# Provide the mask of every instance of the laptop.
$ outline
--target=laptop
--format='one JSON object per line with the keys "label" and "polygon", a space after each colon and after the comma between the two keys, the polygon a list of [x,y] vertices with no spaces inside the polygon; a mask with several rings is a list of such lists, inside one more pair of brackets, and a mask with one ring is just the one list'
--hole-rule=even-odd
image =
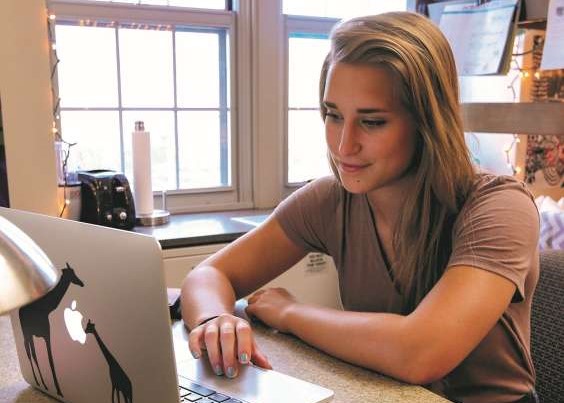
{"label": "laptop", "polygon": [[[249,365],[241,366],[238,377],[232,380],[214,375],[206,359],[194,360],[188,353],[187,342],[182,341],[175,357],[160,245],[153,237],[126,231],[10,209],[0,208],[0,214],[24,231],[42,248],[62,274],[58,285],[44,297],[11,313],[11,319],[22,376],[32,386],[63,402],[84,403],[120,402],[131,403],[189,402],[208,403],[216,402],[233,403],[317,403],[331,401],[333,394],[331,390],[276,372]],[[181,323],[176,323],[174,332],[185,339],[185,332]]]}

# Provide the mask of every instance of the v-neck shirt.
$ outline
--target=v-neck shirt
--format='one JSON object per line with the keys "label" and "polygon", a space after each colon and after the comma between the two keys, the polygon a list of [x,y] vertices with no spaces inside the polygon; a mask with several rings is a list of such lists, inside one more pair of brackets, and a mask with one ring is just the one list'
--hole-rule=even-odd
{"label": "v-neck shirt", "polygon": [[[514,282],[517,288],[512,302],[492,330],[459,366],[441,381],[431,385],[431,389],[453,400],[468,402],[517,400],[534,387],[534,370],[530,353],[530,312],[532,295],[538,279],[539,262],[537,245],[539,228],[539,219],[533,197],[523,183],[511,177],[480,174],[476,178],[472,191],[455,220],[452,230],[452,251],[447,268],[463,265],[494,272]],[[352,311],[402,313],[402,296],[393,284],[391,268],[387,266],[378,236],[375,220],[366,194],[348,193],[332,175],[315,180],[293,193],[276,208],[274,214],[287,236],[297,245],[308,251],[322,252],[332,257],[338,272],[340,294],[344,309]],[[398,200],[398,209],[403,202]]]}

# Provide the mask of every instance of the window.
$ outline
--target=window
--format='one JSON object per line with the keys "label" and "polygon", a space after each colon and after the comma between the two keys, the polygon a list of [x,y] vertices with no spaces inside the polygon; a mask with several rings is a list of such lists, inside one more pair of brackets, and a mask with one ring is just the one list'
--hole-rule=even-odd
{"label": "window", "polygon": [[398,0],[385,2],[380,0],[352,0],[345,2],[337,0],[283,0],[283,10],[285,17],[287,48],[287,76],[288,82],[287,93],[287,133],[286,185],[292,187],[298,186],[304,182],[319,177],[330,174],[324,132],[324,125],[320,116],[318,95],[319,79],[322,63],[329,49],[329,41],[328,36],[331,29],[339,20],[363,15],[405,10],[407,9],[407,0]]}
{"label": "window", "polygon": [[66,141],[78,143],[72,149],[69,167],[85,169],[102,168],[121,170],[131,177],[131,134],[136,120],[143,120],[152,140],[152,181],[156,199],[160,190],[168,190],[168,209],[173,212],[272,207],[303,182],[329,173],[323,127],[318,108],[318,82],[321,65],[329,47],[328,34],[339,18],[404,9],[412,0],[379,1],[351,0],[345,3],[339,0],[314,1],[254,0],[222,1],[216,0],[48,0],[50,11],[57,15],[55,32],[59,62],[57,87],[60,98],[61,133]]}
{"label": "window", "polygon": [[324,59],[329,49],[329,41],[326,35],[290,33],[288,43],[288,116],[287,121],[288,131],[288,183],[298,183],[328,174],[330,171],[326,156],[326,145],[324,133],[324,127],[319,110],[318,92],[317,91],[320,71]]}
{"label": "window", "polygon": [[[74,144],[68,164],[69,170],[110,169],[124,172],[129,179],[133,177],[131,136],[135,121],[142,120],[151,135],[152,182],[154,191],[167,190],[172,196],[172,206],[188,206],[193,193],[209,194],[204,204],[235,204],[248,201],[241,198],[237,188],[239,178],[233,174],[239,151],[236,146],[237,131],[232,130],[231,104],[234,94],[231,90],[233,57],[232,52],[233,12],[226,10],[226,1],[154,0],[102,2],[98,0],[78,3],[50,1],[50,10],[57,15],[55,32],[58,67],[58,94],[60,98],[61,130],[64,140]],[[179,8],[182,6],[215,8],[210,11]],[[201,197],[195,204],[203,204]]]}

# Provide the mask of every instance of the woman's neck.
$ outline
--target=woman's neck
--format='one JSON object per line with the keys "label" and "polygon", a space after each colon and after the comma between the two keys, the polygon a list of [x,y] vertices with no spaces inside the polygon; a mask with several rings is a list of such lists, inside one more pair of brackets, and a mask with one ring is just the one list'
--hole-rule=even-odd
{"label": "woman's neck", "polygon": [[380,224],[392,231],[399,218],[402,213],[402,205],[408,193],[414,191],[415,175],[403,176],[392,184],[371,191],[366,194],[374,215]]}

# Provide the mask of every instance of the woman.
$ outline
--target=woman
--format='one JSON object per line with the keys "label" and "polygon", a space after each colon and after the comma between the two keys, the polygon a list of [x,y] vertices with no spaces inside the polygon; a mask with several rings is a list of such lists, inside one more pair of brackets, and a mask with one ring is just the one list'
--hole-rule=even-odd
{"label": "woman", "polygon": [[188,275],[183,286],[182,305],[185,321],[190,330],[190,349],[195,357],[201,357],[204,349],[216,373],[236,377],[238,365],[252,362],[267,368],[271,366],[254,341],[249,323],[232,315],[235,298],[245,297],[290,267],[312,250],[332,255],[337,268],[344,312],[299,303],[284,289],[259,290],[250,299],[246,313],[283,332],[290,333],[334,356],[410,383],[421,384],[455,401],[488,402],[535,401],[533,368],[529,346],[531,298],[538,278],[538,243],[539,220],[533,199],[522,183],[512,178],[475,173],[463,137],[459,106],[456,70],[449,44],[437,28],[424,17],[410,13],[389,13],[350,20],[336,27],[331,36],[331,50],[324,63],[320,81],[320,103],[333,176],[313,181],[282,202],[264,224],[208,259]]}

